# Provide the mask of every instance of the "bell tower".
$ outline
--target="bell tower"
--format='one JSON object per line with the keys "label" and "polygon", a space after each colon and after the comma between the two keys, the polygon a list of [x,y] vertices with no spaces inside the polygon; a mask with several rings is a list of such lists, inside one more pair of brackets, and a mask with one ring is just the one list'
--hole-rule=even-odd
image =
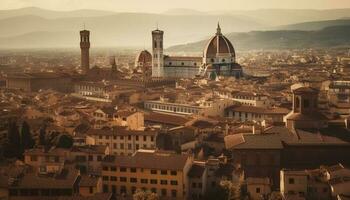
{"label": "bell tower", "polygon": [[83,29],[85,30],[80,31],[80,39],[81,57],[81,67],[83,71],[84,74],[88,72],[89,70],[89,57],[90,41],[89,39],[90,35],[90,31]]}
{"label": "bell tower", "polygon": [[164,66],[163,47],[163,34],[165,33],[157,28],[156,30],[152,31],[152,73],[152,77],[164,77]]}

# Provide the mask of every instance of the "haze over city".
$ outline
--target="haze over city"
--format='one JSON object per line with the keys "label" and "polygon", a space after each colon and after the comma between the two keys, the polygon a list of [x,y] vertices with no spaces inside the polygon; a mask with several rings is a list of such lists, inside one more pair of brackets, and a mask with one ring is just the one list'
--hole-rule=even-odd
{"label": "haze over city", "polygon": [[106,0],[0,0],[0,200],[350,200],[350,0]]}

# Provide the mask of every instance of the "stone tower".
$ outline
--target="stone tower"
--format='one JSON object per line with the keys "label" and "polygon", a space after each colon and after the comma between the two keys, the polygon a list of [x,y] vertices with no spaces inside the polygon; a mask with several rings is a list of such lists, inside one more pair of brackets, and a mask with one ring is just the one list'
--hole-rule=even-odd
{"label": "stone tower", "polygon": [[115,74],[117,71],[117,67],[116,63],[115,56],[111,56],[110,59],[111,70],[112,74]]}
{"label": "stone tower", "polygon": [[153,31],[152,32],[152,51],[153,49],[152,56],[152,77],[163,77],[164,75],[164,67],[163,48],[163,36],[164,32],[158,29],[157,29]]}
{"label": "stone tower", "polygon": [[86,30],[82,30],[81,32],[80,30],[80,39],[81,57],[81,67],[84,73],[87,73],[89,69],[89,55],[90,41],[89,39],[90,35],[90,31]]}

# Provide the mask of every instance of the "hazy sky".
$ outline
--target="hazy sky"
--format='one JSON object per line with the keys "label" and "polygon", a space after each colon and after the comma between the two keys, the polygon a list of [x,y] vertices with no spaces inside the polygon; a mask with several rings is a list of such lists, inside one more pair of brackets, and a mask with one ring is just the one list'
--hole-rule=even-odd
{"label": "hazy sky", "polygon": [[0,9],[11,9],[25,7],[39,7],[48,9],[59,10],[91,9],[111,10],[121,12],[161,12],[175,8],[183,8],[194,9],[203,11],[218,10],[251,10],[265,8],[312,9],[322,9],[345,8],[350,8],[350,0],[0,0]]}

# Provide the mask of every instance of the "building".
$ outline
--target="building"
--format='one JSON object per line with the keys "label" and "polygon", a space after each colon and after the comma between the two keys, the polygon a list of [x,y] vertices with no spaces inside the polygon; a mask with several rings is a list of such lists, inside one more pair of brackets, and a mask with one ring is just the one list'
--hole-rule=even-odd
{"label": "building", "polygon": [[226,108],[225,112],[225,116],[243,122],[249,121],[260,122],[266,121],[283,123],[283,119],[285,115],[289,113],[289,110],[284,108],[270,108],[258,107],[242,105],[234,105],[227,108]]}
{"label": "building", "polygon": [[246,179],[247,191],[250,198],[250,199],[255,200],[259,200],[267,197],[271,192],[271,186],[270,179],[266,177],[267,178],[254,178],[250,177]]}
{"label": "building", "polygon": [[190,103],[186,104],[182,103],[170,102],[165,99],[162,99],[158,101],[145,101],[144,104],[144,108],[151,110],[155,112],[160,112],[172,114],[183,115],[191,115],[193,114],[205,116],[224,116],[225,107],[226,108],[233,105],[235,101],[228,99],[220,99],[213,101],[207,100],[209,101],[204,101],[200,103]]}
{"label": "building", "polygon": [[81,173],[96,174],[100,175],[102,170],[101,163],[105,156],[109,155],[110,153],[108,146],[102,145],[85,145],[83,146],[74,146],[71,148],[69,157],[66,159],[68,160],[75,164],[76,168],[79,169]]}
{"label": "building", "polygon": [[232,99],[236,101],[242,103],[240,104],[245,105],[257,107],[264,107],[266,108],[270,106],[270,103],[268,97],[265,95],[256,93],[244,92],[233,92],[232,95]]}
{"label": "building", "polygon": [[72,79],[71,79],[70,75],[61,73],[47,72],[32,72],[28,73],[20,73],[8,74],[6,78],[6,87],[10,89],[20,89],[27,92],[37,92],[40,90],[49,90],[47,89],[55,90],[61,92],[67,93],[71,91],[71,84]]}
{"label": "building", "polygon": [[236,56],[234,48],[232,44],[221,32],[220,26],[218,23],[217,31],[215,35],[209,40],[203,52],[203,57],[177,57],[164,55],[163,40],[164,31],[157,29],[152,32],[152,77],[181,78],[193,78],[196,76],[205,76],[209,77],[216,76],[232,76],[238,78],[242,76],[242,69],[240,65],[236,63]]}
{"label": "building", "polygon": [[[232,152],[233,161],[236,165],[241,166],[244,171],[245,177],[270,177],[272,186],[275,189],[280,181],[280,170],[284,168],[299,170],[316,168],[322,165],[332,165],[340,162],[344,164],[350,162],[345,154],[350,153],[350,145],[347,139],[343,140],[333,136],[335,130],[321,129],[315,132],[298,129],[290,130],[285,127],[274,126],[265,130],[260,134],[238,134],[226,136],[225,141],[226,149]],[[343,132],[344,136],[347,137],[348,132]]]}
{"label": "building", "polygon": [[306,198],[308,191],[308,176],[306,172],[304,171],[295,171],[281,170],[280,175],[280,184],[281,194],[287,199],[292,199],[292,197],[296,198],[297,196],[300,199],[306,199]]}
{"label": "building", "polygon": [[333,113],[337,114],[343,117],[346,117],[350,115],[350,81],[331,81],[328,86],[325,88],[330,112]]}
{"label": "building", "polygon": [[103,188],[104,192],[112,192],[118,195],[123,195],[130,196],[138,189],[149,190],[157,194],[161,197],[165,197],[171,199],[186,199],[188,194],[188,183],[187,174],[192,164],[192,158],[187,155],[181,155],[168,152],[149,150],[140,150],[131,156],[115,156],[108,158],[106,158],[102,165],[103,165],[102,178],[103,176]]}
{"label": "building", "polygon": [[296,85],[292,90],[293,96],[293,108],[291,112],[283,118],[286,124],[289,129],[308,128],[324,128],[328,126],[327,121],[323,114],[320,113],[318,107],[318,95],[319,91],[313,88],[306,86],[300,86]]}
{"label": "building", "polygon": [[112,129],[91,129],[86,132],[87,137],[85,142],[90,145],[104,145],[109,147],[110,154],[117,155],[131,155],[139,149],[154,149],[156,146],[156,142],[157,132],[150,130],[145,131],[133,130],[129,130],[124,127],[116,127]]}
{"label": "building", "polygon": [[64,164],[66,160],[69,156],[69,151],[68,149],[58,148],[54,148],[47,150],[43,148],[33,148],[35,149],[30,149],[25,151],[24,154],[24,163],[32,167],[37,172],[41,174],[45,174],[54,173],[61,171],[64,167]]}
{"label": "building", "polygon": [[89,58],[90,40],[90,31],[86,30],[82,30],[81,32],[80,30],[80,40],[81,58],[81,67],[84,74],[86,74],[89,70],[90,69]]}

